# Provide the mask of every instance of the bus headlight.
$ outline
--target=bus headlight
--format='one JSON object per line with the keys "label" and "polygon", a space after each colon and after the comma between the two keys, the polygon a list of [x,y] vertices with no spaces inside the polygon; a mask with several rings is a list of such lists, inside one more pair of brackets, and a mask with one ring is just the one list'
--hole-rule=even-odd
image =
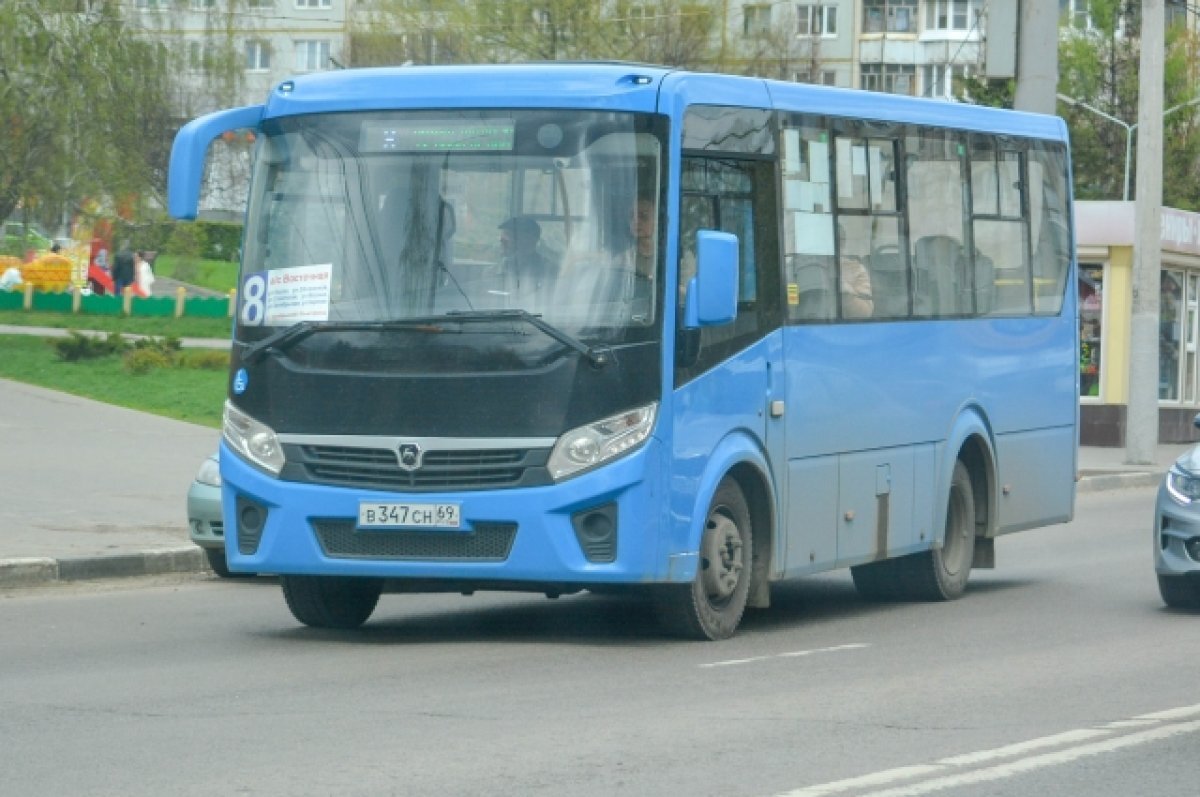
{"label": "bus headlight", "polygon": [[552,450],[548,464],[551,476],[557,481],[567,478],[621,456],[637,447],[649,437],[656,416],[657,402],[642,407],[633,409],[569,431],[560,437]]}
{"label": "bus headlight", "polygon": [[248,460],[274,475],[278,475],[285,462],[284,455],[275,432],[267,426],[259,422],[226,401],[223,416],[223,437],[232,448]]}
{"label": "bus headlight", "polygon": [[1167,490],[1174,500],[1183,505],[1188,505],[1200,498],[1200,478],[1173,466],[1167,474],[1166,481]]}

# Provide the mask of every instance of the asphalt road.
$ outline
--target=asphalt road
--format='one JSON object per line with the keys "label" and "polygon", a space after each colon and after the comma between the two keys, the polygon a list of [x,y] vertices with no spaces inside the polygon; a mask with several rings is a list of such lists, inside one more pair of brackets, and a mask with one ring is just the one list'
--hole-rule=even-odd
{"label": "asphalt road", "polygon": [[587,595],[559,599],[514,595],[385,596],[371,621],[358,633],[318,631],[296,625],[271,579],[231,582],[200,576],[131,580],[11,592],[0,597],[0,794],[247,795],[911,795],[1196,795],[1200,705],[1193,682],[1200,653],[1200,616],[1164,610],[1154,585],[1148,530],[1154,490],[1143,488],[1081,495],[1074,523],[1005,537],[997,546],[998,569],[975,573],[966,598],[948,604],[870,604],[858,599],[846,573],[816,577],[776,590],[772,609],[749,614],[738,637],[723,643],[686,643],[662,638],[637,602]]}

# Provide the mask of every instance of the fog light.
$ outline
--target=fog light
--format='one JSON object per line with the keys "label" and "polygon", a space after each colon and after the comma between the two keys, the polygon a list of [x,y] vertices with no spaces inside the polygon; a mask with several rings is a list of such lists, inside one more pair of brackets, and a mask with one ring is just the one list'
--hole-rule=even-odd
{"label": "fog light", "polygon": [[571,520],[580,548],[589,562],[600,563],[610,563],[615,561],[617,544],[617,506],[614,502],[572,514]]}
{"label": "fog light", "polygon": [[266,523],[267,511],[265,507],[244,497],[238,496],[236,503],[236,511],[238,552],[244,555],[251,555],[257,552],[261,540],[261,536]]}
{"label": "fog light", "polygon": [[1185,542],[1185,548],[1189,557],[1194,561],[1200,562],[1200,537],[1193,537]]}

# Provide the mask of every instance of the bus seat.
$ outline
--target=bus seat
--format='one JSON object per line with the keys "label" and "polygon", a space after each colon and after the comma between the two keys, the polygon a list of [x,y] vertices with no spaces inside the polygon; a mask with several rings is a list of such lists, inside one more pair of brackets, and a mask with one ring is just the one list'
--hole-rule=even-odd
{"label": "bus seat", "polygon": [[805,320],[832,320],[835,315],[835,302],[834,281],[832,271],[832,261],[829,257],[813,256],[792,256],[789,260],[789,282],[796,286],[798,295],[798,303],[793,313],[794,317]]}
{"label": "bus seat", "polygon": [[927,314],[940,316],[957,315],[971,311],[967,306],[968,297],[965,291],[967,286],[963,270],[962,247],[958,240],[950,236],[934,235],[923,237],[917,240],[914,247],[915,268],[927,278],[926,289],[917,294],[928,298]]}
{"label": "bus seat", "polygon": [[873,316],[880,318],[900,318],[908,316],[908,292],[906,266],[898,247],[893,244],[876,248],[868,258],[867,265],[870,273],[874,306]]}

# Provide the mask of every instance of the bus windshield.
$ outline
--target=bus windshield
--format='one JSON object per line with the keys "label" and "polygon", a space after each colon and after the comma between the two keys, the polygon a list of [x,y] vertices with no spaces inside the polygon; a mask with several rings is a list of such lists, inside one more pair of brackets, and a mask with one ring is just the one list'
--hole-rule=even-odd
{"label": "bus windshield", "polygon": [[264,124],[253,178],[240,285],[237,336],[244,341],[258,340],[301,321],[347,325],[522,310],[573,336],[592,341],[649,340],[662,303],[662,160],[664,123],[656,117],[631,113],[473,110],[317,114],[273,119]]}

